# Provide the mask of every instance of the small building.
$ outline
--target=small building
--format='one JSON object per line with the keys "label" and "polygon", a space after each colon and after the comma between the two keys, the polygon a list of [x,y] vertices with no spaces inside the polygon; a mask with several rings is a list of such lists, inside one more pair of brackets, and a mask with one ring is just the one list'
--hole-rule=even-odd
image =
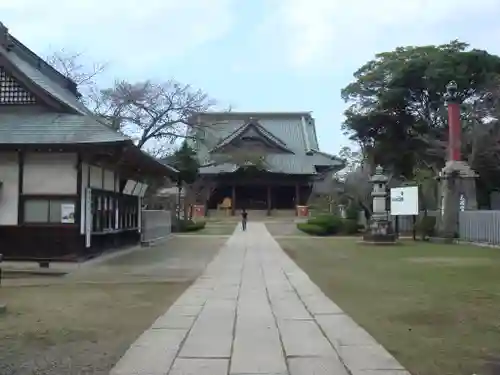
{"label": "small building", "polygon": [[92,256],[108,248],[139,242],[141,227],[141,201],[148,187],[148,179],[166,176],[174,177],[177,171],[141,151],[129,138],[107,126],[105,122],[92,114],[82,103],[75,83],[59,73],[10,34],[0,22],[0,251],[7,260],[66,260],[73,261]]}
{"label": "small building", "polygon": [[205,203],[207,212],[230,206],[230,212],[234,215],[236,210],[242,209],[263,211],[268,215],[284,210],[299,212],[296,207],[307,205],[313,183],[328,176],[344,167],[344,162],[340,158],[320,151],[316,134],[315,121],[309,112],[287,112],[283,113],[271,112],[209,112],[194,115],[192,121],[196,130],[192,145],[196,152],[201,166],[200,173],[207,181],[211,181],[214,187],[208,195]]}

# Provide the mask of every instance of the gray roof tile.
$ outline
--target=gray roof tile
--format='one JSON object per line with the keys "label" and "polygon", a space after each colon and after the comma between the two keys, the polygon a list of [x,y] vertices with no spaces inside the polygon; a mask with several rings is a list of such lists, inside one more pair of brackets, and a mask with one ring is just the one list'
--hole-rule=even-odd
{"label": "gray roof tile", "polygon": [[258,121],[252,120],[244,123],[238,128],[226,137],[221,140],[215,147],[212,152],[216,149],[220,149],[222,147],[231,143],[235,139],[239,137],[244,133],[251,127],[253,127],[261,134],[270,141],[275,144],[279,147],[286,150],[291,151],[287,148],[286,143],[274,135],[268,130],[259,124]]}
{"label": "gray roof tile", "polygon": [[[318,151],[318,144],[315,129],[314,120],[306,114],[300,113],[290,113],[290,115],[274,116],[270,114],[252,113],[260,125],[268,132],[286,144],[287,148],[295,154],[269,154],[266,158],[266,163],[270,172],[293,174],[316,174],[315,165],[338,167],[342,167],[343,163],[339,158]],[[202,126],[203,132],[203,140],[192,145],[198,152],[198,156],[202,164],[207,164],[211,162],[210,150],[216,146],[220,141],[230,136],[246,123],[248,114],[242,114],[240,119],[235,112],[229,114],[226,121],[219,121],[214,124],[206,124]],[[214,165],[201,168],[201,173],[229,173],[238,168],[234,165],[228,163],[221,165]],[[301,117],[305,117],[305,130]],[[203,122],[202,113],[200,117]]]}
{"label": "gray roof tile", "polygon": [[23,59],[15,53],[15,49],[8,51],[0,47],[0,52],[25,75],[34,83],[56,99],[65,104],[77,112],[83,114],[92,114],[85,106],[71,91],[61,86],[45,75],[41,71],[31,64]]}
{"label": "gray roof tile", "polygon": [[[14,42],[9,51],[0,46],[0,54],[19,70],[26,78],[56,100],[68,107],[70,113],[39,112],[33,107],[20,107],[15,112],[8,108],[0,109],[0,145],[59,144],[76,144],[126,142],[133,143],[130,138],[112,129],[99,119],[79,101],[75,83],[65,78],[59,73],[45,63],[41,59],[15,38],[11,38]],[[147,154],[137,147],[132,147],[127,150],[134,158],[138,157],[147,165],[157,168],[168,175],[177,174],[177,170]]]}
{"label": "gray roof tile", "polygon": [[22,57],[26,54],[25,47],[18,42],[8,51],[0,46],[0,54],[7,59],[30,81],[58,101],[66,105],[73,110],[76,114],[40,113],[32,113],[31,108],[28,108],[14,112],[10,110],[4,113],[0,112],[0,144],[61,143],[89,143],[118,142],[131,139],[113,130],[99,120],[80,102],[75,94],[45,74],[29,61]]}
{"label": "gray roof tile", "polygon": [[10,113],[6,114],[0,114],[0,144],[56,144],[117,142],[131,140],[127,137],[117,132],[94,120],[92,117],[80,115],[45,113],[19,114]]}

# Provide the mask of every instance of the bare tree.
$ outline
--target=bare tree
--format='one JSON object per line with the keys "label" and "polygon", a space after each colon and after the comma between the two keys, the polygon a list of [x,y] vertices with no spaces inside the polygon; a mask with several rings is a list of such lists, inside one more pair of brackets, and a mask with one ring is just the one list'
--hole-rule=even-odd
{"label": "bare tree", "polygon": [[370,180],[373,168],[367,163],[363,163],[353,171],[345,176],[342,194],[344,195],[361,206],[367,217],[371,216],[372,210],[372,196],[371,198],[372,186]]}
{"label": "bare tree", "polygon": [[216,103],[201,90],[193,89],[190,85],[182,84],[173,79],[163,83],[148,81],[132,84],[125,81],[117,81],[112,88],[101,91],[95,99],[96,105],[96,113],[106,119],[113,128],[121,130],[135,138],[138,147],[143,148],[148,147],[148,143],[154,140],[160,143],[172,143],[180,137],[189,137],[188,131],[196,126],[191,120],[191,115],[196,112],[206,112]]}
{"label": "bare tree", "polygon": [[359,149],[353,151],[351,147],[347,146],[343,146],[339,152],[338,156],[345,161],[345,166],[342,170],[337,173],[337,177],[341,180],[345,179],[347,175],[357,170],[361,165],[363,161],[364,157],[362,151]]}
{"label": "bare tree", "polygon": [[91,104],[93,93],[97,92],[97,77],[103,73],[107,67],[107,63],[99,63],[97,62],[87,63],[83,61],[83,53],[63,49],[61,50],[52,52],[45,58],[46,62],[56,69],[60,73],[72,80],[77,84],[83,95],[82,100],[87,104]]}

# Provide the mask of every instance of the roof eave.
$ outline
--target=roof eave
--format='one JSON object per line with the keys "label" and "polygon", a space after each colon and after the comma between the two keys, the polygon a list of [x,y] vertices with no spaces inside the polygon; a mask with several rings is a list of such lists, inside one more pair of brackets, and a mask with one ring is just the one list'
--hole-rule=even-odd
{"label": "roof eave", "polygon": [[136,146],[132,144],[129,145],[131,146],[126,149],[125,153],[131,155],[131,157],[137,158],[138,161],[146,164],[149,168],[153,169],[159,173],[163,173],[163,176],[173,178],[178,177],[179,171],[173,167],[167,164],[163,163],[158,159],[148,154],[140,149]]}
{"label": "roof eave", "polygon": [[249,127],[253,126],[261,135],[278,148],[288,153],[295,154],[292,150],[287,147],[286,143],[268,131],[257,122],[250,121],[244,124],[238,128],[230,134],[224,138],[214,147],[208,152],[212,153],[215,152],[226,146],[247,130]]}
{"label": "roof eave", "polygon": [[271,112],[265,112],[267,111],[259,112],[260,111],[251,112],[241,111],[243,112],[233,111],[209,111],[205,112],[193,112],[192,116],[196,117],[197,116],[226,115],[229,117],[253,116],[273,116],[277,117],[290,116],[311,116],[313,111],[293,111]]}

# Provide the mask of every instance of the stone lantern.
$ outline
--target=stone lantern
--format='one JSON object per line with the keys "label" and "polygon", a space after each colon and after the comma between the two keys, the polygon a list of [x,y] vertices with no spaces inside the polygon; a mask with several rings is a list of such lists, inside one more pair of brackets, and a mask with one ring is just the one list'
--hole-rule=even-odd
{"label": "stone lantern", "polygon": [[375,170],[375,174],[371,177],[370,181],[373,185],[371,196],[373,197],[373,214],[368,228],[363,237],[363,241],[367,243],[378,244],[390,244],[395,243],[396,237],[390,221],[387,206],[387,186],[389,179],[384,173],[382,166],[378,166]]}

